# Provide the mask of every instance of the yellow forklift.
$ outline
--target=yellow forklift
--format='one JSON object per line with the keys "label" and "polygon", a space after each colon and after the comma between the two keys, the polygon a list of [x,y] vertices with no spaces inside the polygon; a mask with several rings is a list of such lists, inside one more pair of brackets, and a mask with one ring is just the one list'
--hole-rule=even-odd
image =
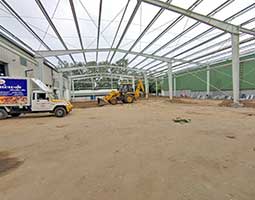
{"label": "yellow forklift", "polygon": [[136,88],[134,92],[133,87],[131,83],[122,83],[119,88],[118,91],[112,91],[107,95],[102,98],[98,98],[98,105],[101,106],[105,105],[106,104],[110,104],[115,105],[119,102],[124,103],[132,103],[140,97],[140,92],[141,90],[143,94],[145,93],[144,84],[143,86],[142,80],[138,80],[138,83]]}

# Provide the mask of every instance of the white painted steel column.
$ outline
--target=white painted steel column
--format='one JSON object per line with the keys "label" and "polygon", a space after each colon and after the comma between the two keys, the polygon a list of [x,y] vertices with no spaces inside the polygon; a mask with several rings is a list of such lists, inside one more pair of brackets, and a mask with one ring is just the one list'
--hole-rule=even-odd
{"label": "white painted steel column", "polygon": [[240,69],[239,52],[239,35],[237,34],[232,34],[232,69],[232,73],[233,91],[233,96],[234,102],[235,104],[239,104],[239,100],[240,86]]}
{"label": "white painted steel column", "polygon": [[44,81],[44,74],[43,70],[44,66],[44,59],[42,58],[36,58],[37,64],[38,62],[37,67],[37,71],[36,69],[37,74],[37,78],[41,80],[43,83]]}
{"label": "white painted steel column", "polygon": [[67,100],[71,100],[72,99],[71,94],[72,86],[72,82],[71,78],[68,78],[68,97],[69,99]]}
{"label": "white painted steel column", "polygon": [[172,96],[176,96],[176,75],[174,75],[174,84],[173,89],[174,87],[173,91],[174,89],[174,95]]}
{"label": "white painted steel column", "polygon": [[136,78],[132,77],[132,83],[133,91],[135,91],[135,79]]}
{"label": "white painted steel column", "polygon": [[145,95],[146,99],[148,99],[149,93],[149,85],[147,75],[148,74],[144,73],[145,87]]}
{"label": "white painted steel column", "polygon": [[158,81],[156,77],[155,82],[155,86],[156,92],[156,96],[158,96]]}
{"label": "white painted steel column", "polygon": [[72,80],[72,97],[73,101],[75,97],[74,90],[74,80]]}
{"label": "white painted steel column", "polygon": [[172,64],[170,61],[168,64],[168,78],[169,92],[169,99],[172,100],[173,98],[173,85],[172,80],[173,82],[172,71]]}
{"label": "white painted steel column", "polygon": [[211,94],[210,93],[210,67],[208,64],[207,69],[207,77],[206,82],[207,80],[206,84],[207,83],[206,87],[207,86],[206,92],[207,90],[207,95]]}
{"label": "white painted steel column", "polygon": [[111,73],[111,89],[113,89],[113,78]]}
{"label": "white painted steel column", "polygon": [[59,88],[59,92],[60,98],[63,98],[64,96],[64,84],[63,73],[61,72],[58,73]]}

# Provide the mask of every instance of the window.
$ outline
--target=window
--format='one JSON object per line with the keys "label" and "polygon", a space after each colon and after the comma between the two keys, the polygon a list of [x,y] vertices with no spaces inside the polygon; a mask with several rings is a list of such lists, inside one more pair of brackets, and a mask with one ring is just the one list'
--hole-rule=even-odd
{"label": "window", "polygon": [[0,76],[8,76],[7,73],[6,69],[6,65],[0,62]]}
{"label": "window", "polygon": [[37,93],[37,100],[46,100],[46,94],[44,93]]}
{"label": "window", "polygon": [[20,64],[24,66],[27,66],[27,61],[24,57],[20,57]]}

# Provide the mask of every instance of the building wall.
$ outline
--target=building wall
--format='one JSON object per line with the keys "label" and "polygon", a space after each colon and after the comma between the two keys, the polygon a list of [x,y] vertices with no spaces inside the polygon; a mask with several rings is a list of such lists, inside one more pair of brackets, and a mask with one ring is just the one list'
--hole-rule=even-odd
{"label": "building wall", "polygon": [[[193,94],[205,94],[206,90],[207,68],[201,68],[193,71],[181,73],[176,75],[176,85],[177,95],[184,93],[189,93],[186,95]],[[232,68],[231,61],[226,61],[210,66],[210,90],[212,94],[216,94],[224,92],[230,95],[232,94]],[[240,90],[246,92],[246,91],[250,94],[253,90],[255,95],[255,54],[243,57],[240,60]],[[166,76],[163,80],[162,90],[164,94],[168,94],[168,79]]]}
{"label": "building wall", "polygon": [[[25,77],[38,78],[38,71],[37,62],[32,55],[31,55],[15,45],[10,42],[4,38],[0,36],[0,62],[7,64],[8,68],[8,74],[9,76],[18,77]],[[43,70],[44,83],[49,86],[53,86],[53,76],[52,74],[54,70],[50,67],[46,65],[44,65]]]}

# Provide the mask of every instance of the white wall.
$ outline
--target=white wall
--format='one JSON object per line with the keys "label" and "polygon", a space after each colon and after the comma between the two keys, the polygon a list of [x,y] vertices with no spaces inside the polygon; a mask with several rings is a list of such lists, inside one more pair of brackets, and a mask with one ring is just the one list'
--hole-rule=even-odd
{"label": "white wall", "polygon": [[[0,36],[0,62],[6,63],[7,64],[8,72],[9,76],[16,77],[25,77],[26,75],[26,71],[29,70],[33,70],[28,72],[27,73],[27,77],[34,78],[39,78],[39,69],[37,60],[31,55],[25,51],[4,38]],[[69,84],[68,79],[65,78],[61,79],[59,73],[50,67],[44,64],[43,67],[43,82],[48,86],[55,90],[59,97],[67,99],[71,99],[70,98]],[[25,59],[26,61],[26,66],[22,65],[20,61],[21,57]],[[61,80],[64,84],[59,84]],[[63,87],[62,89],[58,88],[62,85]]]}
{"label": "white wall", "polygon": [[[39,78],[38,75],[38,71],[37,62],[34,58],[34,57],[27,53],[22,49],[13,44],[4,38],[0,36],[0,62],[6,63],[7,65],[9,76],[16,77],[24,77],[26,76],[26,72],[25,71],[29,70],[33,70],[28,72],[27,71],[27,77],[35,78]],[[44,83],[50,86],[53,86],[53,77],[52,73],[56,71],[46,65],[44,65],[43,70]],[[26,66],[22,65],[20,61],[21,57],[26,60]]]}

